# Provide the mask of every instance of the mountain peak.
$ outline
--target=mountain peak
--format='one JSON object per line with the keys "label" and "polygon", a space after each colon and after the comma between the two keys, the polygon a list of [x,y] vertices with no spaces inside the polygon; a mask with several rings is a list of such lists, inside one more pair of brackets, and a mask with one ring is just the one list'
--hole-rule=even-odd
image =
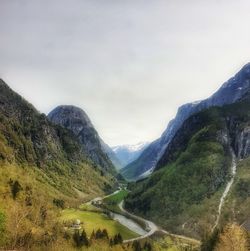
{"label": "mountain peak", "polygon": [[58,106],[48,114],[48,117],[53,123],[58,124],[67,128],[73,131],[75,135],[78,135],[82,130],[82,129],[87,127],[89,128],[93,128],[93,126],[87,114],[81,108],[71,105],[61,105],[59,106]]}
{"label": "mountain peak", "polygon": [[61,126],[73,132],[78,138],[86,154],[93,162],[101,167],[106,170],[113,170],[113,166],[108,156],[107,150],[110,150],[104,143],[98,134],[90,120],[88,116],[81,108],[71,105],[60,105],[50,112],[48,115],[49,120],[53,123]]}
{"label": "mountain peak", "polygon": [[149,170],[153,170],[164,153],[169,144],[185,120],[195,113],[202,111],[211,107],[217,106],[221,107],[222,106],[231,104],[243,99],[249,98],[250,86],[250,63],[246,63],[241,69],[238,73],[227,81],[212,95],[206,99],[199,101],[188,103],[183,105],[179,107],[175,118],[169,122],[168,126],[159,139],[152,143],[141,153],[140,157],[131,164],[123,169],[127,171],[123,173],[126,178],[131,178],[130,176],[127,177],[126,174],[131,175],[132,172],[129,170],[138,170],[137,173],[143,174]]}

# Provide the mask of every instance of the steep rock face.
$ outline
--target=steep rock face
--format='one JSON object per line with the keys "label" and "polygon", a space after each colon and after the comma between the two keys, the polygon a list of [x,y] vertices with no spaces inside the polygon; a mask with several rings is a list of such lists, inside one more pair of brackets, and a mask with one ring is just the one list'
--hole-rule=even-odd
{"label": "steep rock face", "polygon": [[230,134],[230,135],[232,139],[232,143],[235,150],[236,155],[238,158],[239,159],[244,159],[250,156],[250,124],[248,121],[247,123],[245,122],[243,126],[241,122],[235,118],[231,118],[229,122]]}
{"label": "steep rock face", "polygon": [[[77,198],[76,189],[85,193],[100,193],[111,184],[112,177],[102,177],[100,171],[96,169],[86,156],[77,137],[71,132],[57,125],[51,123],[44,114],[40,114],[36,109],[19,95],[12,90],[3,80],[0,80],[0,167],[11,165],[17,168],[21,167],[31,171],[26,173],[28,175],[33,172],[33,178],[43,181],[44,186],[52,191],[54,189],[63,196],[67,195],[71,198]],[[91,181],[89,177],[93,177]]]}
{"label": "steep rock face", "polygon": [[139,158],[129,165],[125,167],[122,171],[125,178],[132,179],[137,179],[141,177],[145,176],[144,173],[148,174],[152,172],[161,158],[167,147],[178,130],[182,125],[185,120],[193,114],[201,111],[213,106],[222,106],[227,104],[231,104],[239,100],[243,97],[249,92],[250,86],[250,64],[246,64],[234,77],[225,82],[222,86],[217,92],[207,99],[201,101],[190,103],[184,105],[179,108],[176,116],[173,120],[169,122],[167,128],[162,135],[161,138],[154,142],[148,147],[151,150],[145,149]]}
{"label": "steep rock face", "polygon": [[112,162],[117,171],[119,171],[122,167],[122,165],[120,161],[116,155],[116,154],[109,145],[107,145],[101,138],[100,141],[101,139],[101,144],[103,151],[107,154],[109,158]]}
{"label": "steep rock face", "polygon": [[[213,107],[193,115],[185,121],[175,135],[163,154],[155,170],[149,178],[138,182],[130,187],[131,192],[126,200],[125,205],[128,209],[133,211],[157,222],[168,229],[178,233],[194,236],[200,238],[204,229],[208,229],[212,228],[216,219],[215,218],[221,195],[230,176],[231,158],[230,147],[236,153],[237,159],[245,159],[241,163],[249,159],[250,154],[249,143],[250,111],[250,97],[235,103],[219,107]],[[247,208],[249,195],[249,182],[247,179],[248,175],[242,177],[243,181],[241,183],[236,173],[235,179],[237,186],[231,190],[235,192],[229,195],[232,205],[237,199],[239,193],[241,197],[241,202],[245,209],[236,213],[240,224],[242,219],[246,219],[248,216]],[[226,217],[235,218],[235,210],[230,210],[231,206],[229,204]],[[249,167],[246,164],[243,168]],[[244,173],[244,169],[240,170]]]}
{"label": "steep rock face", "polygon": [[[20,96],[12,91],[3,80],[0,80],[0,114],[1,126],[2,140],[1,144],[4,145],[6,143],[13,151],[14,157],[18,160],[36,164],[42,166],[54,158],[63,158],[63,155],[68,157],[69,159],[77,161],[83,156],[79,143],[73,134],[66,133],[62,128],[53,127],[44,114],[39,114],[35,108]],[[60,157],[58,153],[62,153],[62,156]]]}
{"label": "steep rock face", "polygon": [[107,154],[103,148],[107,150],[107,146],[100,138],[98,134],[86,113],[81,109],[77,107],[73,106],[59,106],[52,111],[48,115],[49,120],[53,123],[61,126],[73,132],[76,137],[78,138],[81,143],[83,150],[86,154],[95,164],[100,166],[105,170],[114,172],[114,167]]}

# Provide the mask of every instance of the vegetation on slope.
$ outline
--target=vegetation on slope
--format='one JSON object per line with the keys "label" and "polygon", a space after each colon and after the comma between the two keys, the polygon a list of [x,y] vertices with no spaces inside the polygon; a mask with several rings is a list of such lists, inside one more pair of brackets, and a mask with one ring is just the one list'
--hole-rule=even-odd
{"label": "vegetation on slope", "polygon": [[0,236],[0,242],[1,246],[12,249],[16,248],[33,249],[38,246],[46,246],[62,239],[62,227],[57,220],[59,211],[64,207],[71,206],[75,206],[95,196],[111,191],[114,184],[114,178],[107,174],[104,175],[99,168],[92,164],[82,150],[77,138],[69,131],[58,126],[52,125],[47,119],[45,115],[38,113],[34,107],[13,91],[0,79],[0,193],[0,231],[5,233]]}
{"label": "vegetation on slope", "polygon": [[122,189],[117,193],[107,197],[103,200],[105,208],[114,212],[122,213],[118,205],[121,201],[125,199],[129,192],[125,189]]}
{"label": "vegetation on slope", "polygon": [[250,207],[250,158],[246,158],[248,159],[241,160],[237,165],[237,172],[233,186],[229,195],[225,202],[224,209],[222,215],[222,222],[225,223],[231,221],[235,221],[235,220],[241,224],[250,219],[249,209]]}
{"label": "vegetation on slope", "polygon": [[250,247],[250,234],[243,228],[237,224],[233,223],[231,224],[227,224],[221,229],[214,232],[208,239],[204,240],[203,239],[203,243],[201,247],[201,251],[229,251],[233,250],[242,251],[248,251]]}
{"label": "vegetation on slope", "polygon": [[[152,219],[169,230],[176,232],[194,236],[198,238],[203,236],[213,225],[219,202],[225,184],[229,177],[229,168],[231,164],[231,158],[229,152],[229,145],[234,144],[235,138],[229,124],[232,120],[237,121],[238,128],[244,128],[250,119],[250,106],[249,102],[245,101],[240,103],[219,108],[215,107],[190,117],[179,131],[174,139],[170,149],[167,149],[167,155],[164,156],[161,164],[151,177],[143,181],[138,182],[129,188],[133,191],[127,197],[125,206],[136,213]],[[226,135],[231,138],[231,142],[227,142],[225,138]]]}

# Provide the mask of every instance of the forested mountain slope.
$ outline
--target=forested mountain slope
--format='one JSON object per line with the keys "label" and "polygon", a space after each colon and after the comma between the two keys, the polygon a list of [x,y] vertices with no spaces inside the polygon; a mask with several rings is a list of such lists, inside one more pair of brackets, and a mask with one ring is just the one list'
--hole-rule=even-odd
{"label": "forested mountain slope", "polygon": [[58,208],[62,208],[76,205],[95,196],[111,191],[115,183],[115,179],[109,174],[103,174],[101,169],[97,168],[88,158],[83,151],[80,143],[73,133],[59,126],[54,125],[48,120],[44,114],[40,114],[36,109],[19,95],[10,89],[4,81],[0,79],[0,199],[0,233],[3,221],[6,237],[1,232],[0,245],[5,241],[9,247],[16,247],[29,246],[31,242],[41,245],[46,245],[58,236],[56,231],[61,231],[62,227],[57,227],[57,216]]}
{"label": "forested mountain slope", "polygon": [[[126,208],[155,221],[167,229],[174,232],[181,233],[199,238],[202,237],[205,231],[210,231],[214,225],[216,218],[220,198],[227,182],[230,178],[231,157],[230,148],[232,148],[236,155],[238,160],[243,159],[247,159],[250,153],[249,141],[250,137],[249,131],[250,125],[250,99],[247,92],[240,101],[234,104],[221,107],[214,107],[193,115],[184,122],[167,148],[158,164],[157,169],[150,177],[131,186],[132,191],[125,202]],[[236,174],[235,182],[229,197],[227,198],[226,204],[231,195],[231,201],[240,201],[242,204],[242,211],[238,212],[239,215],[237,219],[240,223],[249,216],[246,208],[249,208],[249,185],[248,176],[240,177],[240,173],[247,172],[247,166],[242,163],[240,172]],[[229,207],[226,218],[233,218],[233,211]],[[223,210],[221,223],[225,215]],[[239,183],[239,179],[244,179],[244,182]],[[242,195],[237,197],[237,191]]]}
{"label": "forested mountain slope", "polygon": [[114,174],[115,172],[114,167],[107,153],[108,152],[112,151],[103,141],[98,134],[86,113],[80,108],[74,106],[68,105],[59,106],[52,110],[48,115],[49,120],[53,123],[61,126],[73,132],[73,133],[79,140],[81,144],[83,152],[93,161],[93,163],[101,167],[103,171],[110,172]]}
{"label": "forested mountain slope", "polygon": [[149,145],[142,153],[139,158],[124,168],[121,173],[122,173],[124,177],[130,180],[136,180],[143,177],[147,176],[154,170],[165,151],[168,146],[171,142],[176,133],[182,125],[184,121],[192,115],[196,113],[214,106],[221,106],[234,103],[239,100],[249,91],[250,87],[250,64],[246,64],[236,75],[223,84],[219,90],[215,92],[212,96],[204,100],[183,105],[179,108],[175,118],[171,121],[169,123],[166,129],[163,133],[161,137]]}

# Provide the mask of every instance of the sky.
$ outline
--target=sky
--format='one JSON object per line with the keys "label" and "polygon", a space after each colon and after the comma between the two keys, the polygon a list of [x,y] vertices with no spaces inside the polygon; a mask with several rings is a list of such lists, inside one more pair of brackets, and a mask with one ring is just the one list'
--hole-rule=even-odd
{"label": "sky", "polygon": [[87,113],[103,140],[111,146],[126,144],[133,144],[144,141],[151,141],[159,137],[176,113],[178,107],[183,104],[208,97],[250,60],[250,33],[249,29],[250,19],[250,0],[244,0],[139,0],[0,0],[0,77],[37,108],[41,112],[46,114],[58,105],[68,104],[79,106]]}

